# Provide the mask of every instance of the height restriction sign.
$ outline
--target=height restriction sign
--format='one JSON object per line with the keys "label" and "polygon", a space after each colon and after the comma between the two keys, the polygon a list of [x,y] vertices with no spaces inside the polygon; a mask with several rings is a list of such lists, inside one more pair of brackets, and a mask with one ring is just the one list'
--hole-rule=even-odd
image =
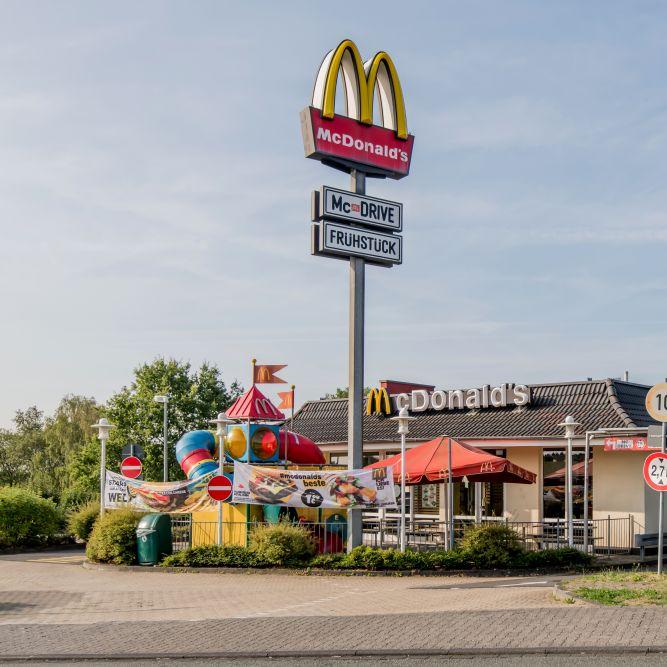
{"label": "height restriction sign", "polygon": [[657,491],[667,491],[667,453],[658,452],[654,452],[647,457],[644,464],[643,473],[644,479],[647,485]]}

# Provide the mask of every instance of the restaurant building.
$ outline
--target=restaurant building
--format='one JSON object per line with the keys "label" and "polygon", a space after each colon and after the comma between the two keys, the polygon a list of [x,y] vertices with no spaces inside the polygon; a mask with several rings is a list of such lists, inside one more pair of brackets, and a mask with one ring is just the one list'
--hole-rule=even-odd
{"label": "restaurant building", "polygon": [[[545,522],[562,520],[565,515],[565,442],[563,423],[566,416],[572,416],[578,424],[573,442],[575,450],[573,472],[573,511],[576,521],[584,516],[584,448],[587,431],[590,440],[588,511],[591,520],[623,520],[623,536],[614,540],[630,544],[634,534],[657,531],[658,497],[643,481],[642,469],[647,453],[647,426],[655,424],[644,408],[648,386],[616,379],[582,381],[526,385],[508,383],[497,387],[485,386],[478,389],[436,390],[434,386],[384,380],[366,399],[364,415],[364,465],[383,459],[399,451],[400,443],[395,422],[390,419],[405,404],[415,419],[411,424],[406,446],[413,447],[443,435],[497,454],[536,474],[537,484],[467,483],[465,479],[454,487],[454,513],[461,518],[502,517],[511,522]],[[305,403],[294,416],[294,430],[314,440],[335,464],[347,465],[348,399],[324,399]],[[424,484],[412,488],[409,500],[410,515],[414,518],[445,517],[443,484]]]}

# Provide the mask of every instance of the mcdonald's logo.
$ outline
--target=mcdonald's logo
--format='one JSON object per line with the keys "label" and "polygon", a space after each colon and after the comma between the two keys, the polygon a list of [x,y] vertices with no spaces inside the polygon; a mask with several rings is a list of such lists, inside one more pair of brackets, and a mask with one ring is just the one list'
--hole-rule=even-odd
{"label": "mcdonald's logo", "polygon": [[[408,133],[406,111],[402,88],[395,65],[388,53],[381,51],[364,63],[357,47],[352,40],[346,39],[324,57],[316,78],[311,105],[300,114],[306,156],[323,161],[348,170],[362,166],[367,173],[398,178],[406,176],[409,172],[414,137]],[[335,114],[335,103],[339,73],[342,77],[346,107],[344,115]],[[375,99],[379,102],[380,125],[373,125]]]}
{"label": "mcdonald's logo", "polygon": [[366,415],[379,414],[383,414],[387,415],[391,414],[391,403],[389,395],[386,389],[382,388],[380,389],[372,388],[368,394],[366,406]]}
{"label": "mcdonald's logo", "polygon": [[333,119],[338,73],[342,70],[348,117],[353,118],[366,125],[372,125],[375,89],[378,89],[382,122],[384,127],[395,131],[398,137],[405,140],[408,136],[405,106],[401,85],[394,63],[388,54],[383,51],[377,53],[372,60],[363,63],[358,48],[352,40],[346,39],[326,55],[319,70],[314,89],[312,106],[320,109],[324,118]]}

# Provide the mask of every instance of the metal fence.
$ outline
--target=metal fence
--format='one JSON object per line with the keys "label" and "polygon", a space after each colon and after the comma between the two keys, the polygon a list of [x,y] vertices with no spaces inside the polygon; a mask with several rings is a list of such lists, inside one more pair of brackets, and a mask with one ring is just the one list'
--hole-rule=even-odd
{"label": "metal fence", "polygon": [[[587,542],[589,552],[599,554],[629,553],[634,547],[634,536],[643,532],[643,527],[630,515],[626,517],[589,520]],[[525,549],[530,550],[556,549],[568,546],[567,523],[563,520],[549,520],[541,522],[515,522],[500,518],[483,518],[481,524],[502,524],[516,531]],[[193,546],[218,543],[218,522],[192,522],[190,515],[172,516],[173,547],[175,552]],[[410,520],[406,517],[406,542],[409,547],[415,549],[447,549],[448,524],[437,520],[423,519]],[[363,518],[363,545],[381,548],[396,548],[399,542],[400,520],[396,518],[379,519],[373,518]],[[300,524],[311,532],[319,553],[333,553],[345,550],[346,526],[322,522],[306,522]],[[260,522],[223,522],[223,544],[246,545],[253,529],[258,526],[271,524]],[[456,518],[454,525],[454,542],[459,543],[469,529],[476,524],[473,518]],[[584,549],[584,521],[574,521],[573,542],[576,548]]]}
{"label": "metal fence", "polygon": [[[588,520],[588,533],[586,541],[584,521],[575,521],[572,538],[575,548],[583,549],[586,543],[589,552],[598,554],[629,553],[634,547],[634,535],[643,532],[643,527],[635,521],[633,516]],[[570,541],[565,520],[551,520],[540,522],[518,522],[500,518],[483,518],[481,524],[500,524],[505,525],[515,531],[526,550],[541,550],[567,547]],[[449,523],[427,519],[410,520],[406,518],[406,542],[410,547],[418,549],[447,549]],[[399,541],[400,519],[373,519],[364,521],[364,545],[382,548],[396,548]],[[475,525],[475,520],[471,518],[457,518],[454,522],[454,543],[459,543],[469,529]]]}

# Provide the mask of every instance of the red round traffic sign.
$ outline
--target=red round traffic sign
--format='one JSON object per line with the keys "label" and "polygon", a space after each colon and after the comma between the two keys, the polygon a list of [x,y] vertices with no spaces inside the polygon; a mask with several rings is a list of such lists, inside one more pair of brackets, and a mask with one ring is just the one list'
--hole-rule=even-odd
{"label": "red round traffic sign", "polygon": [[643,474],[646,484],[657,491],[667,491],[667,453],[655,452],[649,455],[645,460],[643,470]]}
{"label": "red round traffic sign", "polygon": [[232,494],[233,486],[231,479],[225,475],[217,475],[212,477],[208,484],[207,488],[209,496],[214,500],[223,502],[230,498]]}
{"label": "red round traffic sign", "polygon": [[136,478],[140,476],[142,471],[142,464],[140,459],[134,456],[129,456],[122,460],[120,469],[122,474],[127,477],[132,478]]}

